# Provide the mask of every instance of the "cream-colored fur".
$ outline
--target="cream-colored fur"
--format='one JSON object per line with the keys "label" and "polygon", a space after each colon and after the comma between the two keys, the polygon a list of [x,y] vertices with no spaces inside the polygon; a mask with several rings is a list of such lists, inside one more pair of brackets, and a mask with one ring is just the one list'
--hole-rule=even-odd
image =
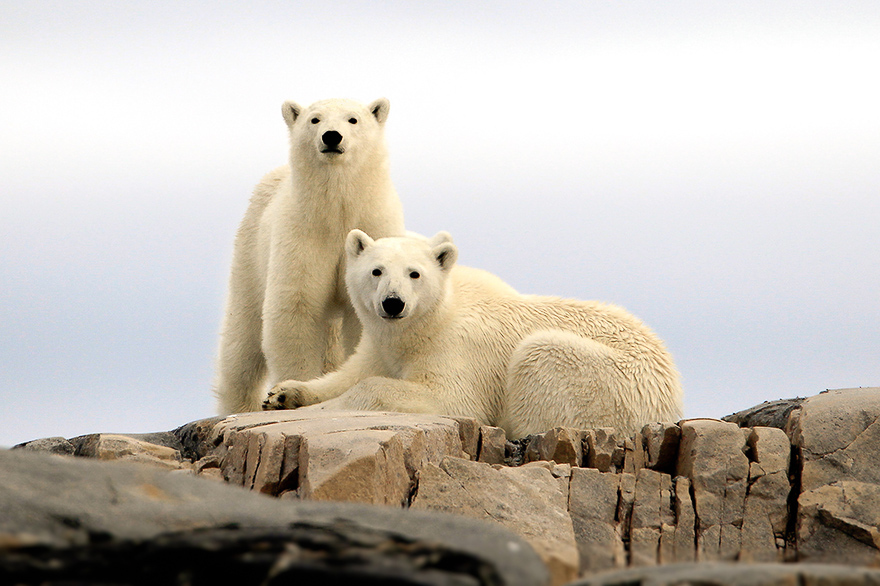
{"label": "cream-colored fur", "polygon": [[457,250],[445,232],[429,240],[408,237],[373,240],[361,231],[352,231],[347,240],[348,269],[346,279],[349,292],[365,332],[355,354],[337,371],[308,382],[287,381],[274,387],[264,405],[264,409],[292,408],[309,405],[308,409],[358,409],[432,413],[471,416],[486,424],[502,426],[511,439],[563,425],[583,429],[608,426],[632,433],[648,422],[675,421],[681,418],[682,396],[677,370],[663,344],[647,326],[621,308],[603,303],[521,295],[490,273],[455,265]]}
{"label": "cream-colored fur", "polygon": [[344,241],[350,230],[357,228],[385,236],[404,234],[402,209],[390,178],[384,128],[389,109],[388,100],[380,99],[366,106],[350,100],[323,100],[306,108],[285,101],[281,111],[290,131],[290,163],[267,174],[257,186],[236,237],[226,309],[220,339],[216,384],[220,412],[229,413],[258,410],[269,386],[290,378],[311,379],[325,373],[325,359],[333,347],[332,332],[340,333],[346,356],[352,354],[360,336],[360,326],[344,287]]}

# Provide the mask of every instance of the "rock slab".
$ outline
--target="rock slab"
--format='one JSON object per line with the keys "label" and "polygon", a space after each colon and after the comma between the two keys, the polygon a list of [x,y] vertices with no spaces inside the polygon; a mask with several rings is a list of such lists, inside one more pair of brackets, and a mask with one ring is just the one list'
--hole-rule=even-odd
{"label": "rock slab", "polygon": [[0,583],[222,584],[277,584],[315,580],[346,580],[356,583],[431,584],[547,584],[549,574],[529,544],[503,528],[455,516],[342,503],[287,502],[186,474],[141,465],[68,458],[17,451],[0,452]]}

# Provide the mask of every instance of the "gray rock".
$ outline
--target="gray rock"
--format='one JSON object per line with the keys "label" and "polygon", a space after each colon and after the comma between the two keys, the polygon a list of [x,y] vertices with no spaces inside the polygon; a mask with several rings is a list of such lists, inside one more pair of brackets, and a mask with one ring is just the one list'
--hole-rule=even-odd
{"label": "gray rock", "polygon": [[570,586],[678,586],[685,585],[722,586],[880,586],[880,570],[832,565],[806,564],[774,564],[766,563],[744,564],[714,562],[695,564],[676,564],[650,568],[635,568],[606,573],[573,582]]}
{"label": "gray rock", "polygon": [[454,516],[341,503],[284,502],[234,487],[148,466],[59,457],[20,451],[0,451],[0,583],[28,583],[199,584],[206,583],[271,584],[332,579],[366,583],[429,584],[479,584],[483,583],[546,584],[548,579],[546,569],[528,543],[500,527]]}
{"label": "gray rock", "polygon": [[797,398],[764,402],[760,405],[721,418],[725,421],[736,423],[741,427],[751,427],[760,426],[786,429],[791,413],[799,409],[804,400],[803,398]]}
{"label": "gray rock", "polygon": [[61,455],[74,455],[75,451],[75,446],[68,440],[62,437],[51,437],[49,438],[44,438],[16,445],[11,449],[22,449],[32,451],[42,452]]}

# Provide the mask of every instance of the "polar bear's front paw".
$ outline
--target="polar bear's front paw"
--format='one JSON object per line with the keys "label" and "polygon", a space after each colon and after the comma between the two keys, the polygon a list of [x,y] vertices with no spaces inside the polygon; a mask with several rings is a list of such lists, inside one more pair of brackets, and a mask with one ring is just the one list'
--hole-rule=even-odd
{"label": "polar bear's front paw", "polygon": [[262,405],[263,410],[295,409],[303,406],[312,404],[317,402],[317,399],[306,389],[304,384],[297,381],[289,380],[278,384],[273,387],[264,401]]}

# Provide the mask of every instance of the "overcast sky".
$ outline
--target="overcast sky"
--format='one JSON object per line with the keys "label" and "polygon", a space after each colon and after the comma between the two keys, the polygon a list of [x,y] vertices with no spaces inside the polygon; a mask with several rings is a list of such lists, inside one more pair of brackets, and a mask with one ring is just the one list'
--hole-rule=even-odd
{"label": "overcast sky", "polygon": [[233,238],[255,182],[288,156],[280,104],[289,98],[305,105],[322,98],[391,99],[388,138],[394,178],[411,231],[453,233],[464,263],[495,272],[520,291],[615,302],[642,318],[666,341],[682,372],[687,416],[722,416],[767,400],[815,394],[827,388],[880,385],[880,3],[870,2],[726,2],[443,2],[0,2],[0,446],[47,436],[166,430],[216,413],[210,383]]}

